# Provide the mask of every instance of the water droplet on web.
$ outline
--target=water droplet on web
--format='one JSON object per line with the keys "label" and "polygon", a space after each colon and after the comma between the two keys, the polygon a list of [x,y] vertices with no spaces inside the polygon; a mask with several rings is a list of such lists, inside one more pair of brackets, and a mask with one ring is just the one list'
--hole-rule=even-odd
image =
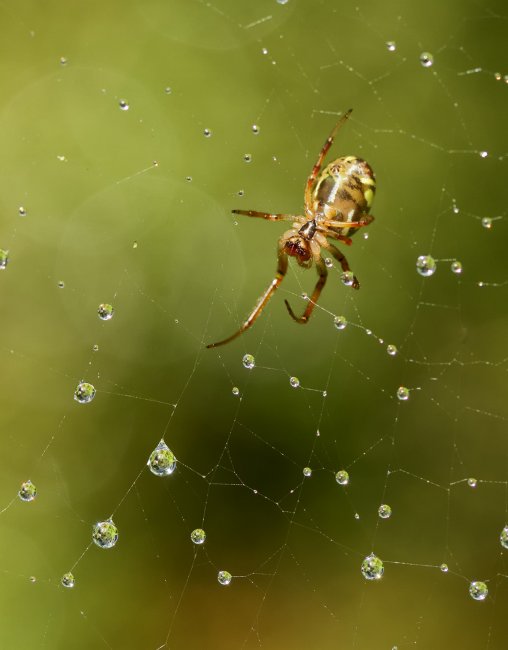
{"label": "water droplet on web", "polygon": [[309,297],[307,293],[306,292],[302,292],[300,297],[303,299],[301,300],[308,301]]}
{"label": "water droplet on web", "polygon": [[244,160],[244,162],[249,163],[252,161],[252,157],[250,153],[246,153],[243,158]]}
{"label": "water droplet on web", "polygon": [[326,390],[322,392],[322,395],[325,399],[327,396],[327,392]]}
{"label": "water droplet on web", "polygon": [[125,111],[129,110],[130,107],[127,101],[123,99],[122,98],[119,102],[119,106],[121,110]]}
{"label": "water droplet on web", "polygon": [[442,563],[440,566],[440,570],[445,573],[448,572],[449,568],[447,564],[446,563]]}
{"label": "water droplet on web", "polygon": [[100,305],[99,304],[98,312],[97,312],[100,319],[106,321],[111,320],[114,314],[114,310],[111,304],[104,303]]}
{"label": "water droplet on web", "polygon": [[482,217],[481,224],[482,226],[487,229],[491,229],[492,227],[492,219],[488,217],[484,217],[483,219]]}
{"label": "water droplet on web", "polygon": [[62,289],[65,288],[65,284],[64,281],[60,280],[57,284],[58,288]]}
{"label": "water droplet on web", "polygon": [[211,130],[207,128],[205,128],[203,133],[205,137],[210,137],[212,134]]}
{"label": "water droplet on web", "polygon": [[396,346],[392,344],[388,344],[387,349],[386,348],[388,355],[392,356],[396,356],[398,352],[398,350]]}
{"label": "water droplet on web", "polygon": [[135,241],[133,243],[133,249],[137,249],[138,245],[138,243],[139,242]]}
{"label": "water droplet on web", "polygon": [[4,270],[6,267],[9,260],[9,255],[8,257],[9,252],[8,250],[0,249],[0,270]]}
{"label": "water droplet on web", "polygon": [[240,393],[239,388],[235,386],[235,387],[232,388],[232,393],[234,396],[238,396]]}
{"label": "water droplet on web", "polygon": [[485,582],[479,581],[472,581],[469,586],[469,594],[473,599],[478,601],[482,601],[486,599],[488,594],[488,588]]}
{"label": "water droplet on web", "polygon": [[95,353],[96,352],[99,350],[99,346],[96,344],[94,344],[92,349]]}
{"label": "water droplet on web", "polygon": [[478,487],[477,486],[477,479],[473,477],[471,477],[467,479],[467,483],[469,487],[474,488]]}
{"label": "water droplet on web", "polygon": [[171,87],[167,86],[164,90],[165,93],[169,95],[170,93],[171,95],[172,91]]}
{"label": "water droplet on web", "polygon": [[252,126],[252,132],[255,134],[259,134],[260,129],[258,125],[254,124]]}
{"label": "water droplet on web", "polygon": [[298,378],[293,376],[289,380],[291,387],[296,388],[297,388],[300,386],[300,382]]}
{"label": "water droplet on web", "polygon": [[434,259],[429,255],[422,255],[417,258],[416,265],[417,272],[424,277],[429,277],[433,275],[436,269],[436,264]]}
{"label": "water droplet on web", "polygon": [[191,539],[194,544],[199,545],[203,544],[204,543],[206,538],[206,534],[204,530],[199,528],[194,530],[193,530],[191,534]]}
{"label": "water droplet on web", "polygon": [[67,572],[62,576],[61,581],[62,586],[66,588],[73,588],[75,585],[75,579],[72,573],[71,572]]}
{"label": "water droplet on web", "polygon": [[392,52],[396,50],[396,45],[395,41],[387,41],[385,44],[388,50],[388,51]]}
{"label": "water droplet on web", "polygon": [[333,321],[336,329],[341,330],[345,329],[347,325],[347,321],[345,317],[343,316],[335,316]]}
{"label": "water droplet on web", "polygon": [[453,261],[451,265],[451,271],[455,274],[461,275],[463,268],[461,262],[457,261]]}
{"label": "water droplet on web", "polygon": [[494,74],[495,80],[500,81],[502,78],[502,74],[498,72],[497,72],[495,73]]}
{"label": "water droplet on web", "polygon": [[348,271],[341,273],[341,280],[345,286],[352,286],[354,282],[354,276],[353,272],[349,271]]}
{"label": "water droplet on web", "polygon": [[500,542],[503,547],[503,548],[508,549],[508,525],[505,525],[500,534]]}
{"label": "water droplet on web", "polygon": [[25,215],[26,217],[27,213],[26,209],[22,206],[20,206],[18,210],[19,215],[24,217]]}
{"label": "water droplet on web", "polygon": [[455,204],[453,204],[452,209],[455,214],[458,214],[460,211],[459,207]]}
{"label": "water droplet on web", "polygon": [[74,395],[74,399],[81,404],[85,404],[90,402],[95,398],[96,390],[92,384],[83,381],[78,384],[75,390]]}
{"label": "water droplet on web", "polygon": [[488,152],[484,150],[479,152],[480,157],[484,158],[488,157]]}
{"label": "water droplet on web", "polygon": [[114,547],[118,539],[118,530],[112,519],[96,523],[93,527],[92,536],[93,541],[99,548],[108,549]]}
{"label": "water droplet on web", "polygon": [[35,583],[37,579],[35,576],[31,576],[30,575],[29,580],[31,583]]}
{"label": "water droplet on web", "polygon": [[312,473],[312,469],[309,467],[304,467],[303,469],[303,473],[304,477],[311,477]]}
{"label": "water droplet on web", "polygon": [[289,0],[277,0],[277,3],[281,5],[283,5],[287,4]]}
{"label": "water droplet on web", "polygon": [[422,52],[420,56],[420,62],[423,67],[430,67],[433,65],[434,59],[432,54],[428,52]]}
{"label": "water droplet on web", "polygon": [[397,398],[401,401],[406,401],[409,399],[410,393],[409,389],[407,387],[401,386],[397,389]]}
{"label": "water droplet on web", "polygon": [[176,466],[176,459],[173,453],[166,444],[162,438],[156,447],[152,452],[149,457],[147,464],[153,474],[160,477],[172,474]]}
{"label": "water droplet on web", "polygon": [[192,182],[193,178],[192,180],[192,176],[186,176],[185,180],[189,183]]}
{"label": "water droplet on web", "polygon": [[349,481],[349,475],[347,471],[345,470],[340,470],[336,473],[335,477],[336,481],[338,484],[343,486],[348,485]]}
{"label": "water droplet on web", "polygon": [[324,262],[326,267],[331,268],[333,266],[333,262],[331,258],[325,258]]}
{"label": "water droplet on web", "polygon": [[268,53],[268,49],[266,48],[262,48],[261,52],[262,52],[263,55],[267,55]]}
{"label": "water droplet on web", "polygon": [[503,78],[504,82],[508,84],[508,74],[505,74]]}
{"label": "water droplet on web", "polygon": [[244,192],[245,193],[243,189],[242,189],[238,191],[237,194],[237,195],[241,197],[244,196]]}
{"label": "water droplet on web", "polygon": [[354,516],[355,519],[358,520],[360,519],[360,517],[359,513],[355,513]]}
{"label": "water droplet on web", "polygon": [[218,572],[218,574],[217,579],[220,585],[226,586],[230,584],[232,579],[232,575],[228,571],[222,570]]}
{"label": "water droplet on web", "polygon": [[242,362],[244,367],[248,369],[251,369],[255,367],[255,359],[253,355],[249,354],[245,354],[243,357]]}
{"label": "water droplet on web", "polygon": [[23,482],[18,492],[18,495],[21,500],[25,502],[30,502],[34,500],[37,495],[37,489],[35,485],[30,481],[32,480],[28,480]]}
{"label": "water droplet on web", "polygon": [[384,570],[383,562],[376,555],[372,553],[365,558],[362,563],[361,568],[361,572],[364,577],[368,580],[378,580],[383,576]]}
{"label": "water droplet on web", "polygon": [[381,504],[378,509],[378,513],[379,517],[383,519],[389,519],[392,513],[392,510],[390,506],[386,504]]}

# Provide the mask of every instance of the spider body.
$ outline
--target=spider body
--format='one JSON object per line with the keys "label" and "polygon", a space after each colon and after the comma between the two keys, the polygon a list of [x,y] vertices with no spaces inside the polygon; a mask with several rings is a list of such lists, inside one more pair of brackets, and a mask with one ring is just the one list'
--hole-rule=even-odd
{"label": "spider body", "polygon": [[226,339],[206,346],[210,348],[220,346],[234,339],[251,327],[286,275],[288,264],[288,256],[294,257],[301,267],[310,268],[314,262],[319,276],[314,291],[302,316],[297,317],[286,299],[285,303],[291,317],[298,323],[306,324],[326,282],[328,272],[320,250],[326,249],[340,264],[342,269],[351,279],[350,285],[357,290],[360,284],[351,272],[346,257],[329,239],[341,241],[347,245],[352,243],[350,238],[359,228],[369,225],[375,218],[369,214],[376,187],[374,172],[367,162],[354,156],[347,156],[336,159],[321,172],[323,162],[337,132],[351,114],[351,108],[340,119],[325,142],[306,184],[304,200],[304,215],[277,214],[246,210],[232,210],[233,213],[275,221],[293,221],[292,228],[283,234],[278,243],[278,264],[276,275],[255,307],[238,331]]}

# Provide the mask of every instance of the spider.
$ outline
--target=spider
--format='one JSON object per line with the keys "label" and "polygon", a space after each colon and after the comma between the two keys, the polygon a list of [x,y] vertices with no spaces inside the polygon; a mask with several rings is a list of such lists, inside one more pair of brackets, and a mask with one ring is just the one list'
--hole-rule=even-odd
{"label": "spider", "polygon": [[368,213],[373,201],[376,184],[373,170],[367,162],[354,156],[341,157],[333,161],[321,172],[322,165],[338,131],[350,116],[353,109],[349,109],[339,120],[324,144],[306,184],[304,199],[304,215],[277,214],[248,210],[232,209],[232,213],[274,221],[293,221],[293,227],[282,235],[278,242],[278,263],[276,275],[238,331],[221,341],[207,345],[207,348],[213,348],[230,342],[252,326],[286,275],[288,264],[288,256],[294,256],[301,267],[309,269],[314,261],[319,276],[312,295],[304,312],[300,317],[296,316],[286,299],[285,304],[292,319],[301,324],[307,324],[327,279],[327,268],[321,253],[321,249],[328,251],[341,265],[344,281],[355,289],[360,287],[358,280],[351,272],[346,256],[327,239],[338,240],[349,246],[352,242],[350,238],[359,228],[370,224],[375,218]]}

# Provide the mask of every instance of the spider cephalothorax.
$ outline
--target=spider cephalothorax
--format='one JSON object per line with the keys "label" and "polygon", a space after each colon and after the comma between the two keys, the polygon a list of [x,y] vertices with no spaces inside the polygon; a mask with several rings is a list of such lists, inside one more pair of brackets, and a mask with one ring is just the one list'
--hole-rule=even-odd
{"label": "spider cephalothorax", "polygon": [[328,272],[320,250],[325,249],[340,263],[343,273],[347,275],[349,285],[356,289],[360,286],[358,280],[351,272],[346,256],[327,239],[339,240],[349,246],[352,242],[350,238],[359,228],[369,225],[375,218],[369,214],[376,187],[374,172],[367,162],[354,156],[347,156],[336,159],[321,172],[323,162],[338,130],[351,114],[351,109],[341,117],[323,146],[306,184],[304,203],[305,215],[277,214],[246,210],[233,210],[233,213],[276,221],[293,221],[293,228],[283,234],[278,243],[278,265],[276,275],[248,317],[237,332],[225,339],[207,346],[209,348],[216,347],[232,340],[248,329],[255,321],[285,276],[288,264],[288,256],[295,257],[300,267],[309,268],[315,263],[319,277],[312,295],[302,316],[297,318],[286,299],[285,303],[291,317],[297,322],[303,324],[308,321],[327,279]]}

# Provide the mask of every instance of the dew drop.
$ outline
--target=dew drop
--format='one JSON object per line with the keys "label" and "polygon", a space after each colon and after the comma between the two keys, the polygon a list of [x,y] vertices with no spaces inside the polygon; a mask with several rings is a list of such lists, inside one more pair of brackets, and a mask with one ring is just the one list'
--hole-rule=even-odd
{"label": "dew drop", "polygon": [[63,66],[67,65],[68,61],[69,60],[65,57],[64,56],[60,57],[60,64]]}
{"label": "dew drop", "polygon": [[476,478],[472,477],[471,477],[467,479],[467,483],[469,487],[474,488],[476,488],[478,482]]}
{"label": "dew drop", "polygon": [[186,176],[185,180],[189,183],[192,182],[193,178],[192,180],[192,176]]}
{"label": "dew drop", "polygon": [[304,467],[303,469],[303,473],[304,477],[311,477],[312,473],[312,469],[309,467]]}
{"label": "dew drop", "polygon": [[355,513],[354,516],[355,519],[358,520],[360,519],[360,517],[359,513]]}
{"label": "dew drop", "polygon": [[336,474],[335,476],[336,482],[340,485],[344,486],[349,484],[349,475],[347,471],[345,470],[339,470]]}
{"label": "dew drop", "polygon": [[333,266],[333,262],[331,258],[325,258],[324,262],[326,267],[331,268]]}
{"label": "dew drop", "polygon": [[30,576],[29,579],[29,580],[31,583],[35,583],[37,580],[38,579],[34,576]]}
{"label": "dew drop", "polygon": [[0,270],[4,270],[6,267],[9,260],[9,255],[8,257],[9,252],[8,250],[0,249]]}
{"label": "dew drop", "polygon": [[503,548],[508,549],[508,525],[505,525],[500,534],[500,542]]}
{"label": "dew drop", "polygon": [[343,316],[335,316],[334,319],[334,325],[336,329],[341,330],[345,329],[347,325],[347,321],[345,317]]}
{"label": "dew drop", "polygon": [[237,192],[237,195],[241,197],[244,196],[245,193],[243,189],[242,189]]}
{"label": "dew drop", "polygon": [[277,0],[277,3],[281,5],[283,5],[287,4],[289,0]]}
{"label": "dew drop", "polygon": [[440,566],[440,570],[444,573],[448,572],[449,568],[447,564],[446,563],[442,563]]}
{"label": "dew drop", "polygon": [[503,78],[504,82],[508,84],[508,74],[505,74]]}
{"label": "dew drop", "polygon": [[266,48],[262,48],[261,52],[262,52],[263,55],[267,55],[268,53],[268,49]]}
{"label": "dew drop", "polygon": [[244,367],[248,369],[251,369],[255,367],[255,359],[253,355],[249,354],[245,354],[243,357],[242,362]]}
{"label": "dew drop", "polygon": [[75,585],[75,579],[72,573],[71,572],[67,572],[62,576],[61,581],[62,586],[66,588],[73,588]]}
{"label": "dew drop", "polygon": [[19,215],[23,217],[27,215],[27,213],[26,209],[22,206],[20,206],[18,210]]}
{"label": "dew drop", "polygon": [[210,129],[206,128],[205,127],[203,134],[204,132],[204,136],[208,138],[209,137],[213,134],[212,133]]}
{"label": "dew drop", "polygon": [[397,398],[401,401],[406,401],[409,399],[410,393],[409,389],[407,387],[401,386],[397,389]]}
{"label": "dew drop", "polygon": [[424,277],[429,277],[433,275],[436,269],[436,264],[434,259],[429,255],[422,255],[417,258],[416,265],[417,272]]}
{"label": "dew drop", "polygon": [[352,286],[354,282],[354,276],[353,272],[349,271],[348,271],[341,273],[341,280],[345,286]]}
{"label": "dew drop", "polygon": [[460,210],[458,206],[455,204],[454,203],[452,209],[454,213],[455,214],[459,214]]}
{"label": "dew drop", "polygon": [[109,520],[98,522],[93,526],[92,537],[93,541],[98,547],[106,549],[114,547],[118,539],[118,530],[112,519]]}
{"label": "dew drop", "polygon": [[166,444],[162,438],[156,447],[152,452],[149,457],[147,464],[153,474],[160,477],[172,474],[176,466],[176,459],[173,453]]}
{"label": "dew drop", "polygon": [[252,127],[252,132],[257,135],[258,133],[259,135],[260,130],[259,126],[255,124],[253,124]]}
{"label": "dew drop", "polygon": [[420,62],[422,66],[427,68],[432,66],[434,61],[434,59],[432,54],[428,52],[422,52],[420,56]]}
{"label": "dew drop", "polygon": [[121,99],[119,102],[119,106],[121,110],[125,111],[129,110],[130,107],[128,103],[125,99]]}
{"label": "dew drop", "polygon": [[300,382],[298,378],[293,376],[289,380],[291,387],[296,388],[297,388],[300,386]]}
{"label": "dew drop", "polygon": [[18,492],[18,495],[21,500],[25,502],[30,502],[34,500],[37,495],[37,488],[30,480],[26,480],[28,481],[23,482]]}
{"label": "dew drop", "polygon": [[218,574],[217,579],[220,585],[226,586],[230,584],[232,579],[232,575],[228,571],[222,570],[218,572]]}
{"label": "dew drop", "polygon": [[235,386],[235,387],[232,388],[232,393],[234,396],[238,396],[240,393],[239,388]]}
{"label": "dew drop", "polygon": [[81,404],[85,404],[90,402],[94,399],[96,392],[96,388],[91,384],[83,381],[78,384],[75,390],[74,395],[74,399]]}
{"label": "dew drop", "polygon": [[168,86],[164,90],[165,93],[169,95],[170,94],[172,93],[172,88]]}
{"label": "dew drop", "polygon": [[396,356],[398,352],[398,350],[396,346],[392,344],[389,344],[386,349],[388,355],[392,356]]}
{"label": "dew drop", "polygon": [[99,346],[96,344],[94,344],[92,350],[94,351],[92,352],[97,352],[99,350]]}
{"label": "dew drop", "polygon": [[133,243],[133,249],[137,249],[138,247],[138,243],[139,242],[135,241]]}
{"label": "dew drop", "polygon": [[390,506],[386,504],[381,504],[378,509],[378,513],[379,517],[383,519],[389,519],[392,513],[392,510]]}
{"label": "dew drop", "polygon": [[327,396],[327,392],[326,390],[322,392],[322,395],[325,399]]}
{"label": "dew drop", "polygon": [[495,73],[494,74],[495,80],[499,81],[503,78],[501,73],[497,72]]}
{"label": "dew drop", "polygon": [[383,561],[374,554],[369,554],[363,561],[361,567],[361,572],[364,577],[368,580],[379,580],[383,576],[384,570]]}
{"label": "dew drop", "polygon": [[388,50],[388,51],[392,52],[396,50],[396,43],[393,41],[387,41],[385,44]]}
{"label": "dew drop", "polygon": [[492,227],[492,219],[488,217],[484,217],[481,221],[481,225],[486,229],[491,229]]}
{"label": "dew drop", "polygon": [[106,321],[111,320],[114,314],[114,309],[111,304],[104,303],[99,305],[98,310],[98,315],[101,320]]}
{"label": "dew drop", "polygon": [[488,152],[484,150],[479,152],[480,157],[484,158],[488,157]]}
{"label": "dew drop", "polygon": [[194,530],[193,530],[191,534],[191,540],[194,544],[199,545],[200,545],[204,543],[206,538],[206,534],[204,530],[199,528]]}
{"label": "dew drop", "polygon": [[454,260],[456,261],[453,261],[450,268],[453,273],[459,275],[462,273],[463,269],[462,265],[460,261]]}
{"label": "dew drop", "polygon": [[244,162],[249,163],[252,161],[252,157],[250,153],[247,153],[243,155]]}
{"label": "dew drop", "polygon": [[474,600],[481,601],[485,600],[488,594],[488,588],[485,582],[479,581],[472,581],[469,586],[469,594]]}
{"label": "dew drop", "polygon": [[58,281],[58,285],[57,283],[58,288],[62,289],[65,288],[65,284],[63,280]]}

